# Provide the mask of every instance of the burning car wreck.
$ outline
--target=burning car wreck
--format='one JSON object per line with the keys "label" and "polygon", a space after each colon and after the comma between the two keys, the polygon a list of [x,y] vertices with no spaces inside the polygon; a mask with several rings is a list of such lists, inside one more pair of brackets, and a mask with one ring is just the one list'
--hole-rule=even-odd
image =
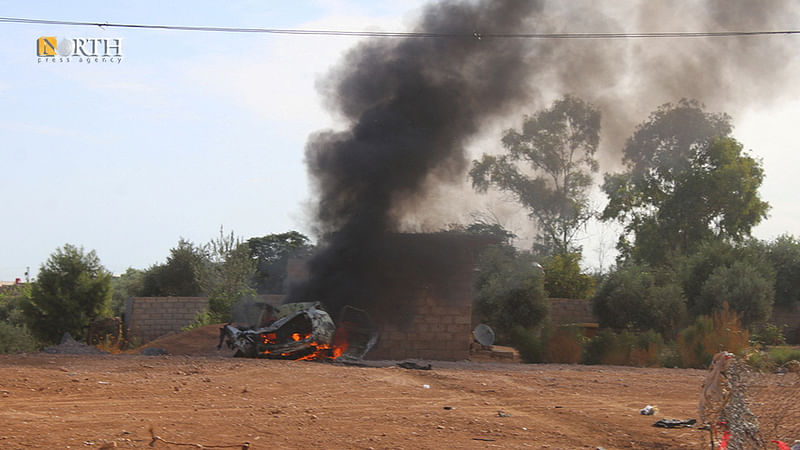
{"label": "burning car wreck", "polygon": [[229,349],[236,349],[235,357],[305,360],[332,360],[353,361],[360,360],[370,350],[377,340],[377,333],[366,311],[347,306],[341,312],[337,326],[319,302],[305,302],[303,303],[290,303],[275,307],[265,304],[258,327],[235,326],[229,323],[220,329],[219,349],[225,343]]}

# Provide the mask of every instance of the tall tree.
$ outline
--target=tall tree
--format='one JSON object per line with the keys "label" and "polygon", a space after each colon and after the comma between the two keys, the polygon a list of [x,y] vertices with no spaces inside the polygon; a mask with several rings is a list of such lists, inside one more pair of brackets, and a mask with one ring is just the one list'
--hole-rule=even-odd
{"label": "tall tree", "polygon": [[624,148],[624,161],[627,170],[618,174],[607,174],[602,188],[610,200],[602,215],[603,220],[617,220],[624,224],[625,231],[617,244],[622,256],[656,265],[666,262],[669,257],[692,252],[703,241],[713,238],[741,242],[766,215],[770,205],[759,198],[758,191],[764,176],[760,162],[743,152],[742,144],[727,136],[731,130],[728,115],[706,113],[697,101],[681,100],[677,105],[665,104],[652,114],[648,120],[639,126]]}
{"label": "tall tree", "polygon": [[214,322],[231,321],[231,309],[238,300],[252,296],[256,293],[252,286],[256,270],[255,262],[251,259],[248,245],[232,233],[225,235],[221,227],[219,237],[210,241],[206,247],[208,259],[201,272],[201,284],[209,299],[209,308]]}
{"label": "tall tree", "polygon": [[197,296],[203,293],[201,282],[202,271],[209,260],[204,247],[195,245],[190,241],[180,238],[177,247],[172,248],[165,264],[154,265],[147,270],[142,281],[142,289],[139,295],[146,296]]}
{"label": "tall tree", "polygon": [[[491,186],[513,194],[535,220],[539,228],[536,247],[538,252],[545,255],[565,254],[573,252],[581,253],[576,241],[577,233],[593,215],[588,198],[588,190],[592,183],[592,174],[598,171],[598,165],[594,157],[599,142],[600,114],[593,106],[575,97],[565,96],[550,107],[530,116],[526,116],[521,130],[507,129],[501,141],[507,153],[502,155],[483,155],[481,160],[474,161],[470,174],[475,189],[483,193]],[[532,176],[527,175],[529,168],[534,170]]]}
{"label": "tall tree", "polygon": [[100,263],[99,259],[93,250],[85,254],[83,249],[67,244],[53,252],[47,261],[40,267],[38,277],[33,286],[30,300],[23,305],[23,309],[27,324],[34,335],[45,342],[56,342],[64,332],[68,332],[78,339],[85,337],[88,325],[93,320],[108,314],[112,294],[111,275]]}
{"label": "tall tree", "polygon": [[296,231],[289,231],[284,233],[274,234],[251,238],[246,241],[249,248],[251,257],[256,263],[256,288],[259,293],[267,293],[274,294],[285,293],[285,283],[287,263],[290,256],[307,254],[313,247],[308,237]]}

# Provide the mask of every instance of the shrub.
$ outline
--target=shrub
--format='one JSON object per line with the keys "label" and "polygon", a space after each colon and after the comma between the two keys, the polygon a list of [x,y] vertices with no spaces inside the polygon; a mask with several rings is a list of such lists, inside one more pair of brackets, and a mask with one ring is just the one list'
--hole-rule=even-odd
{"label": "shrub", "polygon": [[738,314],[728,308],[725,302],[722,309],[714,313],[712,317],[706,316],[698,316],[693,324],[682,331],[678,338],[678,349],[683,367],[704,368],[710,364],[714,354],[722,351],[726,351],[736,354],[740,354],[748,348],[749,334],[747,330],[743,329]]}
{"label": "shrub", "polygon": [[583,360],[584,364],[600,364],[641,366],[654,367],[659,365],[661,353],[664,346],[663,339],[660,334],[651,330],[638,334],[628,330],[617,333],[611,330],[603,330],[584,347]]}
{"label": "shrub", "polygon": [[787,362],[792,360],[796,360],[800,361],[800,349],[795,347],[777,347],[769,350],[768,353],[770,357],[775,363],[778,366],[782,366]]}
{"label": "shrub", "polygon": [[476,312],[485,318],[486,322],[498,331],[500,341],[509,338],[508,333],[501,330],[511,330],[517,326],[527,330],[533,330],[547,319],[549,312],[549,302],[543,289],[543,278],[533,259],[529,254],[517,252],[514,248],[507,246],[494,246],[488,248],[478,260],[478,270],[476,276]]}
{"label": "shrub", "polygon": [[41,346],[25,326],[17,326],[4,322],[0,321],[0,353],[6,354],[13,353],[32,352],[37,350]]}
{"label": "shrub", "polygon": [[532,330],[519,326],[514,326],[509,333],[510,338],[510,342],[514,348],[518,351],[523,362],[528,363],[537,363],[543,361],[543,348],[541,339],[538,333]]}
{"label": "shrub", "polygon": [[599,320],[601,327],[621,329],[630,328],[645,330],[652,329],[660,333],[674,336],[678,326],[685,316],[685,303],[679,285],[672,280],[671,272],[657,273],[645,265],[636,265],[632,264],[623,267],[613,273],[609,274],[599,288],[593,299],[593,310]]}
{"label": "shrub", "polygon": [[783,345],[787,343],[782,331],[782,327],[772,324],[764,324],[758,332],[758,333],[752,336],[752,341],[763,346],[768,345],[770,346]]}
{"label": "shrub", "polygon": [[741,322],[745,327],[767,320],[771,314],[774,297],[774,279],[767,279],[752,266],[743,261],[738,261],[727,267],[719,267],[712,272],[708,279],[704,282],[696,305],[698,309],[707,313],[719,309],[725,301],[731,309],[739,313]]}

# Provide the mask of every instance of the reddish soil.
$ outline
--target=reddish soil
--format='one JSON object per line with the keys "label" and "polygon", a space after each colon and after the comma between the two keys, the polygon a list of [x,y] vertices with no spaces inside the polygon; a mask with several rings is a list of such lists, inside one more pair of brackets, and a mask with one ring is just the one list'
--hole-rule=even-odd
{"label": "reddish soil", "polygon": [[[158,340],[150,345],[168,350],[173,356],[35,354],[0,356],[0,448],[106,448],[121,447],[188,448],[177,444],[190,444],[198,448],[241,448],[247,442],[251,449],[292,448],[434,448],[544,448],[557,449],[634,448],[641,449],[704,448],[708,432],[691,429],[662,429],[651,426],[659,418],[693,419],[704,371],[675,369],[642,369],[625,367],[432,362],[433,371],[401,369],[390,362],[370,363],[378,367],[359,367],[313,362],[233,359],[228,351],[216,352],[216,326]],[[648,404],[659,406],[656,416],[641,416],[638,410]]]}

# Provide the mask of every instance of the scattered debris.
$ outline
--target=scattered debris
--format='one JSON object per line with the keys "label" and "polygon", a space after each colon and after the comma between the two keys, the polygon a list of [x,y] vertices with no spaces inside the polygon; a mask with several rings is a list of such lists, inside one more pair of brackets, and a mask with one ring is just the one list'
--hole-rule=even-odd
{"label": "scattered debris", "polygon": [[512,415],[508,413],[506,413],[502,411],[498,411],[497,413],[498,417],[512,417]]}
{"label": "scattered debris", "polygon": [[653,424],[654,427],[669,428],[685,428],[692,427],[697,423],[696,419],[678,420],[680,419],[661,419]]}
{"label": "scattered debris", "polygon": [[426,384],[424,384],[422,385],[423,389],[430,389],[430,385]]}
{"label": "scattered debris", "polygon": [[161,348],[151,347],[147,347],[149,348],[142,349],[140,353],[141,354],[147,356],[160,356],[169,355],[169,352],[166,350]]}
{"label": "scattered debris", "polygon": [[647,405],[639,411],[641,415],[654,415],[658,410],[658,408],[654,406],[650,405]]}
{"label": "scattered debris", "polygon": [[433,366],[429,363],[424,365],[411,361],[404,361],[396,364],[397,366],[403,368],[413,370],[431,370]]}
{"label": "scattered debris", "polygon": [[443,409],[446,410],[452,410],[455,409],[451,406],[444,406]]}
{"label": "scattered debris", "polygon": [[486,438],[475,437],[471,439],[474,440],[479,441],[494,442],[496,441],[496,439]]}

